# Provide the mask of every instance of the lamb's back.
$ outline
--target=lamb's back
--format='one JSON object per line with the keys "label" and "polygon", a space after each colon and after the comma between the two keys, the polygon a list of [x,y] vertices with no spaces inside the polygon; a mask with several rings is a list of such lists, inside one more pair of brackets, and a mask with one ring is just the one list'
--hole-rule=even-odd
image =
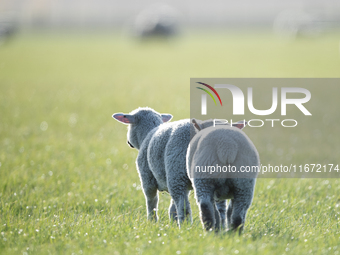
{"label": "lamb's back", "polygon": [[[177,148],[185,145],[185,151],[189,142],[186,143],[184,138],[189,135],[188,129],[190,124],[189,125],[189,120],[181,120],[179,121],[165,123],[159,126],[152,136],[148,143],[147,154],[147,159],[149,167],[157,181],[159,190],[163,190],[168,191],[167,184],[168,174],[166,170],[166,162],[169,162],[169,158],[167,158],[172,156],[172,151],[176,151],[183,150],[183,148]],[[185,155],[182,159],[177,159],[185,162]],[[167,155],[168,148],[171,153]],[[178,144],[178,140],[183,141]]]}

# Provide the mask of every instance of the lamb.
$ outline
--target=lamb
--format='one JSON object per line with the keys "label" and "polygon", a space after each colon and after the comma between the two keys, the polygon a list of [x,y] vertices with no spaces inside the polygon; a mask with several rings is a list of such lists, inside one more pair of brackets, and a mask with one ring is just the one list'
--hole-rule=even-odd
{"label": "lamb", "polygon": [[[221,214],[216,205],[216,203],[230,199],[227,210],[227,222],[229,230],[238,230],[240,234],[244,225],[247,211],[252,203],[257,173],[257,171],[246,173],[241,173],[242,166],[254,169],[259,166],[259,155],[254,145],[241,129],[247,124],[239,122],[235,125],[238,128],[227,126],[217,126],[204,129],[194,118],[192,121],[195,127],[197,133],[191,141],[187,153],[187,170],[194,188],[196,200],[200,210],[200,215],[203,226],[207,231],[213,229],[219,231],[221,223],[223,228],[225,214]],[[223,171],[211,173],[203,172],[203,167],[218,166],[238,170],[234,172]]]}
{"label": "lamb", "polygon": [[[186,219],[192,220],[191,213],[191,209],[188,197],[189,193],[192,188],[191,182],[187,175],[186,166],[186,154],[190,139],[190,128],[194,129],[189,119],[171,122],[172,115],[168,114],[160,114],[150,108],[139,108],[128,114],[119,113],[113,114],[113,118],[122,123],[128,125],[127,143],[132,147],[139,150],[136,163],[146,201],[148,220],[157,220],[158,195],[156,191],[164,191],[169,192],[172,198],[170,203],[169,212],[169,216],[170,220],[177,220],[179,225]],[[221,214],[225,214],[226,208],[225,200],[218,205],[221,209]],[[206,127],[213,125],[212,120],[200,125]]]}

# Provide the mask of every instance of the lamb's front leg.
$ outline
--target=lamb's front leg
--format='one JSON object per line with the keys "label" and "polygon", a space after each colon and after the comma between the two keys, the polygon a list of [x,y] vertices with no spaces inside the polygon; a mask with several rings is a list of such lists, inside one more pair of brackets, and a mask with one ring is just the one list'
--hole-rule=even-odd
{"label": "lamb's front leg", "polygon": [[146,150],[140,150],[139,154],[137,158],[137,167],[140,177],[144,194],[146,199],[147,212],[147,216],[149,220],[156,221],[158,220],[157,215],[158,200],[157,187],[158,187],[157,182],[150,169],[148,164]]}
{"label": "lamb's front leg", "polygon": [[172,198],[170,203],[169,210],[169,217],[170,221],[177,221],[177,211],[175,203],[173,199]]}
{"label": "lamb's front leg", "polygon": [[220,215],[221,223],[221,227],[222,229],[226,229],[226,213],[227,209],[226,204],[226,200],[221,200],[223,201],[216,202],[216,205],[218,209]]}
{"label": "lamb's front leg", "polygon": [[215,219],[215,232],[216,232],[220,231],[221,227],[221,218],[220,213],[216,204],[216,202],[214,203]]}
{"label": "lamb's front leg", "polygon": [[140,176],[142,184],[143,191],[146,199],[147,213],[148,219],[153,221],[157,221],[158,219],[157,215],[158,201],[158,195],[157,182],[148,167],[144,167],[142,172],[141,170],[140,172]]}
{"label": "lamb's front leg", "polygon": [[146,198],[147,214],[148,220],[155,221],[159,220],[158,219],[157,213],[158,203],[158,199],[157,188],[153,187],[147,187],[144,191],[145,196]]}

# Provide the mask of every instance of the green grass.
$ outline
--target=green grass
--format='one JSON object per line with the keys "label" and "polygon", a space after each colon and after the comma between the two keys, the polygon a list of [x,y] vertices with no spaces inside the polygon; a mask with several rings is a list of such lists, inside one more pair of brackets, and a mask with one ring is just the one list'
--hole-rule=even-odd
{"label": "green grass", "polygon": [[[122,36],[99,34],[20,34],[10,43],[0,48],[0,254],[224,254],[340,254],[340,183],[338,179],[258,179],[253,203],[248,213],[244,235],[216,235],[204,232],[198,218],[198,209],[191,194],[194,222],[179,229],[167,219],[167,209],[171,197],[167,194],[160,194],[159,223],[151,223],[146,220],[145,202],[134,163],[137,153],[126,145],[126,127],[113,120],[110,116],[115,112],[128,112],[140,106],[149,106],[160,112],[170,112],[176,120],[189,117],[189,82],[191,77],[340,77],[339,33],[326,34],[322,37],[309,40],[302,38],[292,42],[282,42],[268,33],[249,34],[205,33],[188,35],[169,42],[150,42],[140,44]],[[318,108],[319,104],[315,104],[313,109],[326,125],[327,133],[310,138],[301,127],[288,140],[275,131],[285,156],[288,150],[297,162],[307,163],[321,151],[325,161],[328,153],[331,160],[336,162],[340,152],[337,133],[340,118],[336,104],[328,115]],[[280,163],[284,157],[274,149],[278,144],[250,129],[249,134],[259,151],[262,162]],[[296,137],[309,141],[308,146],[296,141]]]}

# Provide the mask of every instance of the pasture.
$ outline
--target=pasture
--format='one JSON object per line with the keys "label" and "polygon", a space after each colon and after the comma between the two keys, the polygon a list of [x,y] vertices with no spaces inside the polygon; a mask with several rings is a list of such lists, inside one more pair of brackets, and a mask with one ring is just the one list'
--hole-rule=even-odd
{"label": "pasture", "polygon": [[[0,47],[0,254],[253,254],[340,254],[340,179],[258,179],[254,199],[248,214],[243,235],[206,233],[202,228],[193,194],[190,195],[194,224],[186,224],[180,229],[169,223],[167,212],[171,196],[160,193],[159,223],[147,222],[145,202],[135,164],[137,152],[126,144],[126,127],[111,118],[114,112],[128,112],[140,106],[149,106],[162,113],[171,113],[176,121],[190,116],[189,86],[191,77],[340,77],[339,33],[335,32],[311,39],[303,38],[285,43],[267,32],[249,33],[191,33],[170,41],[155,41],[140,43],[120,35],[96,32],[91,34],[51,33],[25,33],[17,35],[12,41]],[[339,163],[339,110],[335,105],[328,118],[335,136],[324,139],[311,136],[308,143],[298,143],[299,149],[291,153],[297,163],[310,163],[312,157],[325,149],[334,163]],[[275,143],[249,130],[249,136],[257,147],[262,161],[280,163]],[[291,139],[279,138],[281,148],[292,148]],[[304,129],[297,129],[296,137],[304,137]],[[333,140],[333,150],[326,149]],[[325,93],[320,85],[319,94]]]}

